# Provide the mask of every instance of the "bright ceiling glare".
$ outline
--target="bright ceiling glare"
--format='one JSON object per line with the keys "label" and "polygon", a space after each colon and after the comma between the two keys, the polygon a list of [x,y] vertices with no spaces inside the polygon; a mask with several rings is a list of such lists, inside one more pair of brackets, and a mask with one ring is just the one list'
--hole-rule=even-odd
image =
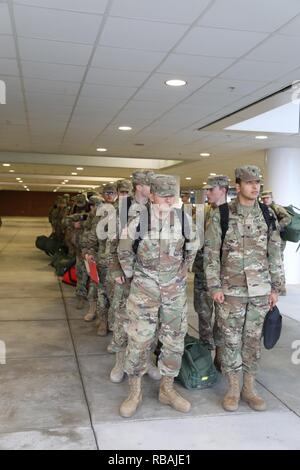
{"label": "bright ceiling glare", "polygon": [[204,153],[200,153],[200,156],[203,157],[209,157],[210,155],[210,153],[202,152]]}
{"label": "bright ceiling glare", "polygon": [[68,183],[70,181],[68,180],[64,180],[65,183]]}
{"label": "bright ceiling glare", "polygon": [[263,135],[259,135],[255,137],[257,140],[264,140],[268,139],[268,136]]}
{"label": "bright ceiling glare", "polygon": [[71,175],[73,176],[77,176],[77,173],[76,172],[72,172]]}
{"label": "bright ceiling glare", "polygon": [[14,173],[15,171],[16,170],[11,170],[13,169],[9,170],[10,173]]}
{"label": "bright ceiling glare", "polygon": [[128,126],[120,126],[119,125],[118,130],[123,131],[131,131],[132,129],[132,127]]}
{"label": "bright ceiling glare", "polygon": [[189,177],[184,178],[188,181],[189,181],[193,178]]}
{"label": "bright ceiling glare", "polygon": [[81,171],[85,170],[84,169],[83,167],[77,167],[76,170]]}
{"label": "bright ceiling glare", "polygon": [[210,173],[210,176],[216,176],[216,173]]}
{"label": "bright ceiling glare", "polygon": [[7,163],[5,163],[1,166],[6,167],[10,167],[11,165]]}
{"label": "bright ceiling glare", "polygon": [[[97,148],[97,151],[100,152],[105,152],[108,150],[105,148]],[[123,129],[119,128],[119,130],[131,130],[131,128],[128,128],[124,129],[126,128]]]}
{"label": "bright ceiling glare", "polygon": [[18,181],[20,181],[22,179],[18,177],[18,178],[15,179]]}
{"label": "bright ceiling glare", "polygon": [[172,80],[168,80],[164,83],[168,86],[175,87],[179,87],[187,85],[187,82],[185,80],[177,79],[170,79]]}

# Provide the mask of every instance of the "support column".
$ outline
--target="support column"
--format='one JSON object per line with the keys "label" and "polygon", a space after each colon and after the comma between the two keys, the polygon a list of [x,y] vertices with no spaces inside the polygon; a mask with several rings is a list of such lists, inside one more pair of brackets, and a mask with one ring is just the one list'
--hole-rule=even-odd
{"label": "support column", "polygon": [[[275,202],[283,206],[292,204],[300,209],[300,148],[277,148],[275,149],[269,149],[266,154],[266,175],[264,188],[272,190]],[[284,253],[286,280],[287,284],[300,284],[300,250],[296,253],[297,244],[288,242]]]}

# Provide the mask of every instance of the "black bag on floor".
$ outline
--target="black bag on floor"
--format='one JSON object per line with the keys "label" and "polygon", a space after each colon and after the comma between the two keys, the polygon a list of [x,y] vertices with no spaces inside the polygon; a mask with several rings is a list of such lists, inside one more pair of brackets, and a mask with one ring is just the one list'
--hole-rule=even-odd
{"label": "black bag on floor", "polygon": [[279,339],[281,334],[282,326],[282,317],[276,305],[273,309],[268,312],[265,318],[263,329],[263,337],[264,347],[267,349],[271,349],[275,346]]}
{"label": "black bag on floor", "polygon": [[60,240],[53,234],[52,233],[49,237],[45,236],[41,236],[37,237],[36,241],[35,246],[42,251],[44,251],[48,256],[52,256],[60,249],[61,245],[62,245]]}

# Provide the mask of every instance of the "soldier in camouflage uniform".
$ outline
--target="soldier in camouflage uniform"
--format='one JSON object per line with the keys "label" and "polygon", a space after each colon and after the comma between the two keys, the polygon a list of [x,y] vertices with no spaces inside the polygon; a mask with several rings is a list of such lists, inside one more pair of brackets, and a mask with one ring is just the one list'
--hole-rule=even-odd
{"label": "soldier in camouflage uniform", "polygon": [[[112,352],[116,352],[116,361],[109,377],[113,383],[119,383],[123,380],[124,374],[124,366],[125,354],[127,343],[127,336],[126,329],[128,322],[128,317],[126,309],[126,302],[129,295],[130,287],[130,283],[124,274],[118,259],[117,252],[119,237],[112,246],[115,251],[114,265],[119,272],[119,276],[115,285],[113,304],[115,315],[115,319],[113,333],[113,339],[110,347]],[[121,229],[125,227],[128,221],[128,215],[137,213],[144,208],[150,194],[150,185],[151,177],[155,174],[150,171],[137,171],[133,173],[132,182],[134,190],[134,197],[130,200],[131,205],[124,208],[124,204],[121,204],[120,217],[118,220]],[[160,380],[161,376],[157,367],[155,367],[151,360],[151,355],[149,352],[148,359],[147,373],[153,380]],[[155,341],[152,349],[155,350],[157,341]]]}
{"label": "soldier in camouflage uniform", "polygon": [[[291,217],[288,213],[283,207],[279,205],[274,202],[273,197],[272,191],[268,190],[262,193],[261,197],[263,203],[272,208],[277,218],[280,228],[280,232],[283,232],[286,226],[288,226],[291,222]],[[282,262],[284,266],[284,252],[286,245],[286,241],[281,238],[281,250]],[[279,295],[286,295],[286,289],[285,274],[283,269],[283,278],[282,289]]]}
{"label": "soldier in camouflage uniform", "polygon": [[[181,220],[181,210],[172,210],[177,190],[175,177],[166,175],[156,175],[152,178],[150,195],[151,205],[145,211],[129,219],[127,237],[121,237],[119,248],[119,259],[125,275],[128,280],[132,279],[130,292],[127,304],[129,323],[127,328],[128,344],[126,352],[125,369],[129,377],[130,394],[120,407],[120,414],[124,417],[132,417],[142,399],[141,383],[142,377],[146,372],[149,353],[157,333],[162,344],[162,348],[158,364],[162,376],[159,394],[159,401],[181,412],[188,412],[191,404],[178,394],[173,387],[174,378],[179,374],[184,346],[184,340],[187,330],[187,297],[186,292],[188,267],[192,264],[197,250],[196,235],[192,231],[192,221],[188,217],[186,230],[190,227],[189,242],[184,235]],[[141,237],[137,247],[135,241]]]}
{"label": "soldier in camouflage uniform", "polygon": [[182,200],[182,204],[190,204],[190,192],[191,191],[187,190],[182,189],[180,192],[181,200]]}
{"label": "soldier in camouflage uniform", "polygon": [[[109,330],[113,330],[113,318],[108,317],[109,309],[113,293],[108,281],[108,250],[109,246],[108,244],[109,232],[111,224],[109,223],[110,217],[113,217],[118,204],[117,200],[118,196],[117,189],[115,184],[106,184],[103,194],[104,202],[97,210],[96,217],[93,222],[91,230],[88,236],[87,246],[85,250],[85,256],[88,261],[96,260],[99,277],[100,281],[97,290],[97,314],[99,321],[97,333],[100,336],[106,336]],[[112,231],[116,232],[116,218],[114,224]]]}
{"label": "soldier in camouflage uniform", "polygon": [[229,203],[229,214],[228,227],[223,243],[219,209],[215,210],[209,221],[205,234],[204,265],[208,287],[214,301],[219,304],[218,323],[224,342],[221,355],[222,371],[228,377],[229,387],[222,404],[225,410],[234,411],[238,409],[240,397],[240,386],[239,381],[240,371],[245,372],[241,397],[255,410],[260,411],[266,409],[266,403],[257,393],[254,386],[256,373],[261,351],[261,338],[264,319],[269,309],[276,304],[281,286],[282,268],[279,231],[273,211],[269,208],[269,215],[272,222],[268,228],[263,211],[258,202],[260,187],[260,171],[257,167],[249,165],[235,169],[237,193],[237,199]]}
{"label": "soldier in camouflage uniform", "polygon": [[76,291],[77,302],[76,307],[79,311],[83,308],[85,303],[85,299],[87,299],[88,291],[87,289],[89,277],[86,268],[82,254],[81,240],[84,230],[84,226],[86,221],[88,217],[88,214],[82,214],[73,214],[67,218],[72,220],[71,229],[72,230],[68,232],[71,234],[69,241],[74,248],[75,253],[76,257],[76,274],[77,278]]}
{"label": "soldier in camouflage uniform", "polygon": [[[217,322],[217,316],[218,308],[217,304],[215,305],[208,291],[203,264],[203,247],[197,254],[193,267],[193,272],[195,273],[194,282],[194,308],[198,315],[199,325],[199,337],[204,343],[208,345],[209,349],[216,349],[215,358],[215,365],[220,371],[220,355],[221,339],[218,333]],[[207,192],[208,203],[204,209],[204,227],[206,227],[209,219],[214,209],[226,202],[229,184],[228,176],[223,175],[218,175],[208,177],[207,184],[204,188]],[[212,323],[213,312],[215,312],[215,319],[214,326]]]}

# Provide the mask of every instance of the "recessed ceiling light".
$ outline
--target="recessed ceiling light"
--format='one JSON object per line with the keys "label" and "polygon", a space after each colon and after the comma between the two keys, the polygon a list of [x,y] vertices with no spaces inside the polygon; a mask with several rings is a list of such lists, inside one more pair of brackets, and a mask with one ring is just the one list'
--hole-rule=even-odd
{"label": "recessed ceiling light", "polygon": [[3,167],[10,167],[11,165],[12,164],[5,163],[4,162]]}
{"label": "recessed ceiling light", "polygon": [[67,183],[63,182],[62,181],[62,185],[65,185]]}
{"label": "recessed ceiling light", "polygon": [[[105,152],[108,150],[105,148],[97,148],[97,151],[100,152]],[[118,128],[121,130],[129,130],[132,128],[124,129],[126,128],[122,129]]]}
{"label": "recessed ceiling light", "polygon": [[30,191],[27,187],[26,191],[30,192]]}
{"label": "recessed ceiling light", "polygon": [[11,170],[13,169],[9,170],[10,173],[14,173],[15,171],[16,170]]}
{"label": "recessed ceiling light", "polygon": [[172,80],[168,80],[164,83],[168,86],[177,87],[179,87],[187,85],[187,82],[185,80],[175,79],[170,79]]}
{"label": "recessed ceiling light", "polygon": [[205,157],[209,157],[210,155],[210,153],[207,153],[203,152],[205,153],[200,153],[200,156]]}
{"label": "recessed ceiling light", "polygon": [[203,185],[206,185],[207,183],[208,182],[203,182]]}
{"label": "recessed ceiling light", "polygon": [[20,178],[16,178],[17,181],[20,181],[22,179]]}
{"label": "recessed ceiling light", "polygon": [[132,130],[132,127],[128,126],[120,126],[119,125],[118,130],[123,131],[128,131]]}
{"label": "recessed ceiling light", "polygon": [[103,183],[103,186],[106,186],[106,183]]}
{"label": "recessed ceiling light", "polygon": [[185,179],[189,181],[193,178],[190,177],[186,177]]}
{"label": "recessed ceiling light", "polygon": [[112,182],[111,180],[110,184],[114,184],[113,180]]}
{"label": "recessed ceiling light", "polygon": [[76,176],[77,176],[77,173],[76,172],[72,172],[71,175]]}
{"label": "recessed ceiling light", "polygon": [[255,137],[257,140],[264,140],[268,139],[268,136],[263,135],[259,135]]}
{"label": "recessed ceiling light", "polygon": [[216,176],[216,173],[210,173],[210,176]]}
{"label": "recessed ceiling light", "polygon": [[77,167],[76,170],[81,171],[85,170],[84,169],[83,167]]}
{"label": "recessed ceiling light", "polygon": [[65,183],[68,183],[70,181],[68,180],[64,180]]}
{"label": "recessed ceiling light", "polygon": [[18,183],[23,183],[23,181],[21,180],[19,180]]}

